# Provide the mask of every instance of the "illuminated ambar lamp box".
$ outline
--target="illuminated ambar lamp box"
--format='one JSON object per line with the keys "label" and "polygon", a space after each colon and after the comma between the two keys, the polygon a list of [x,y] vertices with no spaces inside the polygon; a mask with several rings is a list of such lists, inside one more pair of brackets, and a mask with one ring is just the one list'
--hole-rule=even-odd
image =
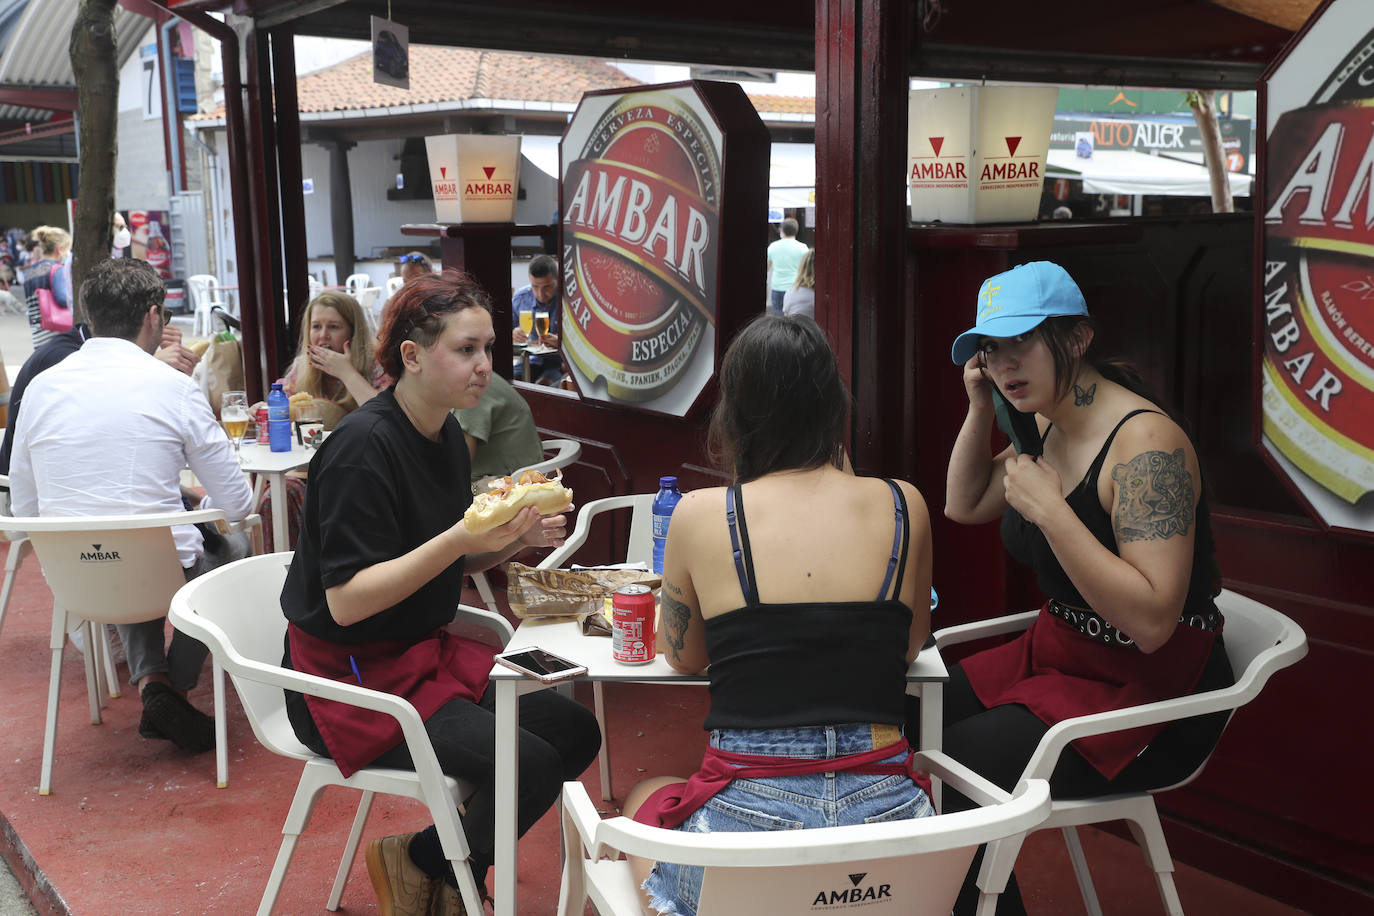
{"label": "illuminated ambar lamp box", "polygon": [[516,198],[519,185],[520,137],[488,135],[443,135],[426,137],[426,141],[437,223],[506,223],[514,221]]}
{"label": "illuminated ambar lamp box", "polygon": [[1053,119],[1058,93],[1054,87],[991,86],[912,90],[909,95],[908,140],[908,179],[911,219],[916,222],[984,223],[1033,220],[1037,216]]}

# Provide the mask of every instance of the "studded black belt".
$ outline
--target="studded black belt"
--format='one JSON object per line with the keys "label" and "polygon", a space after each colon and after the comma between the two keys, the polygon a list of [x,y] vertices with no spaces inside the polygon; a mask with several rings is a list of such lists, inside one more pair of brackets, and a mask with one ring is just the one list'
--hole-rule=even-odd
{"label": "studded black belt", "polygon": [[[1064,604],[1051,598],[1047,603],[1048,612],[1062,620],[1083,634],[1106,645],[1116,645],[1124,648],[1134,646],[1134,641],[1094,611]],[[1202,614],[1181,615],[1179,620],[1181,624],[1208,632],[1214,632],[1221,627],[1222,617],[1214,606]]]}

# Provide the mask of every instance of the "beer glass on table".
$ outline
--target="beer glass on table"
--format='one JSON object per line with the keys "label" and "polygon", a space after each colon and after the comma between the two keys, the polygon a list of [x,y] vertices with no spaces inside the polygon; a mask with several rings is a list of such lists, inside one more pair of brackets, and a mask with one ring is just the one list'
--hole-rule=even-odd
{"label": "beer glass on table", "polygon": [[535,343],[539,346],[543,348],[543,337],[549,333],[550,317],[548,310],[535,311],[534,324],[537,335]]}
{"label": "beer glass on table", "polygon": [[534,326],[534,311],[526,308],[519,311],[519,326],[526,336],[526,346],[531,346],[532,344],[529,338]]}
{"label": "beer glass on table", "polygon": [[221,421],[229,438],[237,460],[242,461],[240,452],[241,442],[246,430],[250,417],[246,392],[241,390],[231,390],[223,393],[221,399]]}

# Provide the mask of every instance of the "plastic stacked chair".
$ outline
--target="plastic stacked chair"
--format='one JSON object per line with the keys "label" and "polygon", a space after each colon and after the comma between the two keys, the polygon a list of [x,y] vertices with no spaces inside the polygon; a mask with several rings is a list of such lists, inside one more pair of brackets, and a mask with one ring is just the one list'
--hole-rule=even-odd
{"label": "plastic stacked chair", "polygon": [[209,336],[215,333],[212,321],[212,312],[215,307],[229,311],[220,294],[218,279],[212,275],[194,275],[186,279],[186,287],[194,313],[192,336]]}
{"label": "plastic stacked chair", "polygon": [[1012,795],[1004,792],[942,753],[917,753],[916,766],[950,783],[984,806],[952,815],[813,829],[696,834],[652,827],[619,816],[602,821],[580,782],[565,782],[562,805],[564,858],[558,916],[581,916],[589,896],[600,916],[638,916],[643,913],[642,896],[628,863],[617,854],[705,867],[697,912],[716,916],[768,914],[782,916],[852,908],[874,916],[948,916],[977,847],[990,843],[990,856],[1004,838],[1018,839],[1045,819],[1050,807],[1048,784],[1040,779],[1022,781]]}
{"label": "plastic stacked chair", "polygon": [[[1306,636],[1293,620],[1275,610],[1226,589],[1215,599],[1225,618],[1223,639],[1236,681],[1230,687],[1123,709],[1067,719],[1049,728],[1023,772],[1022,779],[1049,779],[1064,748],[1072,741],[1087,736],[1168,722],[1227,710],[1230,714],[1256,697],[1272,674],[1299,661],[1307,652]],[[1206,765],[1206,760],[1180,782],[1151,791],[1072,800],[1054,800],[1048,818],[1036,829],[1059,828],[1063,834],[1089,916],[1101,916],[1101,910],[1076,830],[1077,826],[1125,819],[1153,871],[1166,911],[1172,916],[1182,916],[1182,907],[1173,879],[1174,867],[1158,816],[1153,794],[1190,783]],[[940,648],[972,640],[1018,632],[1030,626],[1040,612],[1031,611],[943,629],[934,634]],[[991,916],[1014,863],[1020,842],[1002,847],[1002,861],[984,867],[987,884],[980,878],[979,916]]]}
{"label": "plastic stacked chair", "polygon": [[[278,600],[293,553],[274,553],[231,563],[187,583],[173,598],[170,617],[174,626],[206,644],[213,654],[216,712],[223,708],[223,674],[230,674],[256,739],[272,753],[303,761],[301,777],[282,830],[283,839],[257,912],[262,916],[272,913],[296,844],[307,825],[318,795],[330,785],[360,790],[362,795],[326,907],[336,911],[376,792],[413,798],[428,806],[443,848],[458,878],[461,895],[468,913],[482,913],[479,893],[466,860],[470,850],[457,813],[457,805],[472,793],[472,786],[443,775],[422,720],[410,702],[393,695],[290,670],[280,666],[286,622]],[[333,760],[315,754],[298,741],[286,715],[284,689],[389,714],[399,722],[415,771],[368,767],[344,778]],[[506,620],[481,610],[459,606],[457,614],[470,635],[479,630],[503,647],[513,633]]]}

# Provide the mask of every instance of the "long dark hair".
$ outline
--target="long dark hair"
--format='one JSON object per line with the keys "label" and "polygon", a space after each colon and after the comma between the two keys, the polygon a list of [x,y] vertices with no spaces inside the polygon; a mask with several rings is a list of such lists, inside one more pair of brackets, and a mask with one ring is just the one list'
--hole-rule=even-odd
{"label": "long dark hair", "polygon": [[751,322],[731,343],[724,356],[719,373],[720,395],[708,428],[708,451],[717,467],[738,482],[745,482],[775,471],[811,469],[830,463],[840,468],[850,397],[839,372],[835,356],[821,328],[810,317],[763,315]]}

